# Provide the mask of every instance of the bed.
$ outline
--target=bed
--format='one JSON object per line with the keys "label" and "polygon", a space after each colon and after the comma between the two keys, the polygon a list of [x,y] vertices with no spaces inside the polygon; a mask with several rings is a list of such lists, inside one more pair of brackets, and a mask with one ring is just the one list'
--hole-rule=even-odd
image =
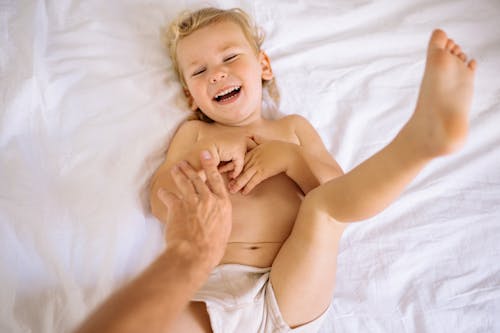
{"label": "bed", "polygon": [[270,118],[294,113],[303,115],[315,126],[331,153],[345,170],[349,170],[391,141],[414,108],[425,60],[426,44],[432,30],[440,26],[479,62],[468,141],[458,153],[431,162],[389,209],[369,220],[348,227],[340,246],[336,292],[321,332],[500,332],[500,98],[500,2],[495,0],[417,1],[362,0],[342,1],[251,1],[95,0],[23,1],[9,0],[0,2],[0,332],[68,332],[100,301],[147,266],[164,247],[161,227],[148,208],[149,179],[163,159],[171,136],[187,115],[187,107],[161,40],[161,32],[179,11],[208,3],[224,7],[243,7],[267,33],[264,47],[271,59],[281,95],[279,111],[266,100],[265,111]]}

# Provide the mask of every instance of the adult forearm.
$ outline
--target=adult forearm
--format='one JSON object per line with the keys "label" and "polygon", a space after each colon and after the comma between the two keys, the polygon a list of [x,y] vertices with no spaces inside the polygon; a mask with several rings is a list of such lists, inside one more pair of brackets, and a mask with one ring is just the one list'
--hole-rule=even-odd
{"label": "adult forearm", "polygon": [[76,332],[80,333],[95,332],[168,332],[168,328],[176,319],[188,303],[190,298],[206,279],[211,269],[201,260],[195,260],[175,250],[167,250],[144,271],[141,275],[119,290],[97,309],[81,326]]}

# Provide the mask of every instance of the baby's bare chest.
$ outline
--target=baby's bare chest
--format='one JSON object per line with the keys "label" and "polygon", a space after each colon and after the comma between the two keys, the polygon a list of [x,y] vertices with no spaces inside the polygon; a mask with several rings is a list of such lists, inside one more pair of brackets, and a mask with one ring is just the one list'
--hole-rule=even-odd
{"label": "baby's bare chest", "polygon": [[293,129],[287,121],[281,120],[266,121],[262,126],[254,127],[237,127],[223,126],[212,124],[208,124],[200,128],[198,135],[198,140],[210,140],[211,138],[221,136],[238,138],[243,137],[253,137],[257,136],[267,140],[276,140],[299,144],[299,140]]}

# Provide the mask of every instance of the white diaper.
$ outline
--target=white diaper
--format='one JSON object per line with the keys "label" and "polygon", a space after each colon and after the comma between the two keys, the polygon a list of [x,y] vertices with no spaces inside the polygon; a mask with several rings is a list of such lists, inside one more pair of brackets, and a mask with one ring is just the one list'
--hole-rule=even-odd
{"label": "white diaper", "polygon": [[281,315],[269,277],[270,268],[260,268],[236,264],[225,264],[215,268],[204,285],[196,294],[192,300],[205,302],[210,319],[213,332],[218,333],[244,332],[253,333],[279,333],[283,332],[306,333],[317,332],[321,326],[327,311],[318,318],[311,322],[294,329],[288,326]]}

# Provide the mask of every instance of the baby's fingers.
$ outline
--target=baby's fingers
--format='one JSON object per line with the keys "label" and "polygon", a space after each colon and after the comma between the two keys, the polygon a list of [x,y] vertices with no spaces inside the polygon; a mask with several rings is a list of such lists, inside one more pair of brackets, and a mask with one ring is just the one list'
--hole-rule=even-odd
{"label": "baby's fingers", "polygon": [[263,177],[256,173],[248,182],[242,191],[242,194],[245,195],[249,194],[256,186],[262,182],[263,178]]}
{"label": "baby's fingers", "polygon": [[270,142],[271,141],[259,135],[254,135],[253,134],[252,139],[257,145],[260,145],[264,143]]}
{"label": "baby's fingers", "polygon": [[251,168],[244,171],[239,177],[229,183],[229,191],[234,194],[241,190],[248,182],[254,175],[256,171],[255,170],[254,168]]}
{"label": "baby's fingers", "polygon": [[243,169],[244,165],[244,160],[243,158],[240,158],[236,159],[231,162],[234,166],[234,170],[232,174],[231,173],[231,178],[235,178],[239,176]]}
{"label": "baby's fingers", "polygon": [[255,148],[257,145],[256,141],[252,138],[254,137],[246,137],[246,150],[247,152]]}
{"label": "baby's fingers", "polygon": [[229,162],[219,167],[218,168],[219,173],[223,173],[231,171],[235,169],[234,163],[233,162]]}

